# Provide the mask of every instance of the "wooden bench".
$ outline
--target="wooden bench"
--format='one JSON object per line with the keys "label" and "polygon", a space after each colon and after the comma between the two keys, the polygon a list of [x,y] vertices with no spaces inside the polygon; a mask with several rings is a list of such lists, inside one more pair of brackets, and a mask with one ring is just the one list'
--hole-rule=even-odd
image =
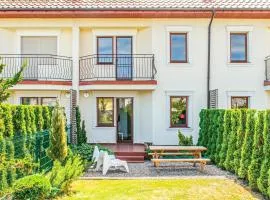
{"label": "wooden bench", "polygon": [[204,170],[205,166],[207,162],[210,162],[210,159],[200,158],[182,158],[180,159],[151,159],[151,160],[154,164],[155,167],[158,167],[161,162],[184,162],[195,163],[193,164],[197,163],[200,163],[200,170]]}

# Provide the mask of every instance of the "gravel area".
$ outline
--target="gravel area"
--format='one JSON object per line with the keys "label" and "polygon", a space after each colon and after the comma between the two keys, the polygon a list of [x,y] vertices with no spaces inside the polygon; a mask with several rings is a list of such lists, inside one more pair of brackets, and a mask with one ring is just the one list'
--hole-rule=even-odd
{"label": "gravel area", "polygon": [[[154,167],[152,162],[148,161],[147,161],[143,163],[128,163],[129,169],[130,171],[131,172],[127,173],[123,170],[115,169],[117,170],[109,170],[105,177],[172,177],[195,176],[209,176],[207,177],[216,176],[224,176],[232,178],[235,176],[232,173],[222,170],[218,168],[214,165],[206,165],[205,170],[200,172],[199,165],[198,163],[194,168],[192,163],[161,163],[159,167]],[[102,172],[100,171],[96,172],[95,170],[91,169],[89,169],[87,173],[84,174],[84,177],[103,177]]]}

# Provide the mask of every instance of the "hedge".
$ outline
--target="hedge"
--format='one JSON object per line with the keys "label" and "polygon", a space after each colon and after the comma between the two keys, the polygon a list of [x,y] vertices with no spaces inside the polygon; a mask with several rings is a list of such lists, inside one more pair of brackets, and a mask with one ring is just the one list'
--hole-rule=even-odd
{"label": "hedge", "polygon": [[198,144],[207,147],[206,155],[215,163],[220,167],[229,171],[233,172],[241,178],[247,181],[252,189],[258,190],[266,196],[270,197],[270,110],[262,111],[257,111],[253,109],[230,109],[226,110],[220,109],[211,109],[209,110],[203,109],[200,114],[200,128]]}

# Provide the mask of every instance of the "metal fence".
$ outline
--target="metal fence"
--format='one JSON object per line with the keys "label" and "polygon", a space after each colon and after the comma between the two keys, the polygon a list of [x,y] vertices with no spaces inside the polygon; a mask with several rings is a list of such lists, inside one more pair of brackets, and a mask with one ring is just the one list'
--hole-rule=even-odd
{"label": "metal fence", "polygon": [[151,80],[155,79],[156,70],[155,65],[154,55],[152,54],[100,54],[98,55],[93,55],[85,56],[80,58],[80,80]]}
{"label": "metal fence", "polygon": [[0,77],[5,78],[10,78],[14,76],[20,69],[24,62],[27,66],[23,74],[24,81],[25,80],[72,80],[72,59],[69,57],[45,54],[0,54],[0,63],[5,65],[4,71],[0,74]]}

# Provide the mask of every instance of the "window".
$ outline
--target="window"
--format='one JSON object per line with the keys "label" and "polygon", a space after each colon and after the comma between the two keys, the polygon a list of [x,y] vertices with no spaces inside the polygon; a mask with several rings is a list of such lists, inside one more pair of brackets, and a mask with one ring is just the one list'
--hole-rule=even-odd
{"label": "window", "polygon": [[187,61],[187,33],[170,33],[170,62],[173,63],[186,63]]}
{"label": "window", "polygon": [[231,108],[235,109],[248,108],[249,106],[249,97],[245,96],[246,97],[231,97]]}
{"label": "window", "polygon": [[56,106],[56,98],[54,97],[44,97],[42,98],[41,99],[41,104],[47,106]]}
{"label": "window", "polygon": [[113,37],[97,37],[97,52],[98,58],[97,63],[100,64],[113,64],[113,56],[112,58],[113,50]]}
{"label": "window", "polygon": [[21,100],[21,104],[24,105],[38,105],[38,98],[36,97],[22,97]]}
{"label": "window", "polygon": [[188,127],[188,110],[187,112],[188,104],[188,97],[186,96],[171,96],[170,99],[170,126],[173,127]]}
{"label": "window", "polygon": [[114,126],[114,99],[109,97],[98,97],[97,100],[97,125],[100,126],[106,127],[110,127]]}
{"label": "window", "polygon": [[243,63],[247,62],[247,33],[231,33],[230,36],[230,61],[233,63]]}

